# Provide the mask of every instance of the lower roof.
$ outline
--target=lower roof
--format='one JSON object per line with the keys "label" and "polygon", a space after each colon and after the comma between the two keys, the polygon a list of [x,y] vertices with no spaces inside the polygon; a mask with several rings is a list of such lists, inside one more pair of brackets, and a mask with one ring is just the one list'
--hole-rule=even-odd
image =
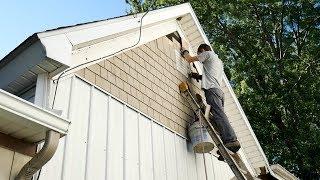
{"label": "lower roof", "polygon": [[27,142],[33,143],[41,141],[45,138],[46,131],[51,130],[58,132],[63,135],[66,134],[69,126],[69,122],[57,115],[51,112],[38,107],[31,103],[0,89],[0,132],[16,138],[21,139]]}

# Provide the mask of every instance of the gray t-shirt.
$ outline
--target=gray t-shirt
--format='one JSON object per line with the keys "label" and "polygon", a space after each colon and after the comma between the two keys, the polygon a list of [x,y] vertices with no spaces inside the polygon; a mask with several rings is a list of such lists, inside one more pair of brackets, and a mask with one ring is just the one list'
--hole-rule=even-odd
{"label": "gray t-shirt", "polygon": [[197,56],[198,60],[203,63],[202,78],[202,88],[204,89],[217,88],[221,89],[222,80],[223,70],[223,63],[213,51],[205,51],[203,52]]}

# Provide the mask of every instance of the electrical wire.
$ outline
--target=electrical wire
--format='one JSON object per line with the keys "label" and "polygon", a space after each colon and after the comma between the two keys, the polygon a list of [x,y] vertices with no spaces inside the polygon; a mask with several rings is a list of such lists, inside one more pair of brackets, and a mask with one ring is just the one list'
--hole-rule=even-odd
{"label": "electrical wire", "polygon": [[40,176],[42,169],[42,167],[39,171],[37,178],[37,180],[41,179],[40,178]]}
{"label": "electrical wire", "polygon": [[141,18],[138,22],[140,22],[139,31],[139,35],[138,39],[136,43],[128,47],[122,49],[106,56],[101,57],[97,59],[92,60],[78,65],[64,71],[59,75],[57,79],[52,82],[55,82],[56,80],[56,85],[54,93],[52,105],[51,109],[55,108],[54,107],[54,104],[56,99],[56,95],[59,83],[59,80],[63,77],[67,76],[68,75],[62,76],[66,73],[72,70],[87,64],[101,60],[105,58],[107,58],[114,55],[136,46],[140,43],[142,34],[142,26],[144,17],[149,13],[151,9],[154,5],[156,1],[157,0],[153,0],[153,1],[146,12],[143,14]]}
{"label": "electrical wire", "polygon": [[[139,31],[139,35],[138,39],[136,43],[128,47],[122,49],[106,56],[83,63],[71,68],[64,71],[59,75],[57,79],[52,82],[55,82],[56,80],[56,86],[55,88],[53,100],[51,109],[55,108],[54,107],[54,104],[56,99],[57,89],[58,91],[59,80],[63,77],[67,76],[68,75],[62,76],[66,73],[72,70],[82,66],[93,62],[98,61],[102,59],[107,58],[114,55],[124,51],[126,50],[134,47],[140,43],[142,34],[142,26],[144,17],[149,13],[151,9],[154,5],[156,1],[157,0],[153,0],[153,1],[146,12],[143,14],[141,18],[138,22],[140,22]],[[37,178],[37,180],[39,180],[42,168],[39,171]]]}
{"label": "electrical wire", "polygon": [[[198,109],[198,116],[200,123],[201,135],[201,139],[202,143],[204,140],[204,132],[203,128],[205,128],[205,125],[202,124],[201,109]],[[208,180],[208,176],[207,172],[206,161],[204,153],[204,144],[203,142],[202,144],[202,154],[203,158],[204,168],[206,179],[207,180]]]}

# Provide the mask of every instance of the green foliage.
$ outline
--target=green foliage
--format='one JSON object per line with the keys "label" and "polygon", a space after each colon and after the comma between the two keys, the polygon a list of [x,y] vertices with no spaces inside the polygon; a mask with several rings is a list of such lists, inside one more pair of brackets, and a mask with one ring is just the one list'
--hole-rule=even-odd
{"label": "green foliage", "polygon": [[[267,1],[247,0],[195,0],[190,2],[215,51],[225,63],[231,74],[231,80],[235,83],[234,87],[240,102],[270,162],[280,164],[301,177],[307,177],[311,174],[320,174],[320,92],[320,75],[319,47],[320,39],[320,2],[316,1],[295,0],[286,0],[282,1],[272,0]],[[141,1],[128,0],[134,12],[143,12],[152,1],[148,0]],[[161,7],[183,3],[183,0],[162,0],[156,2],[155,7]]]}

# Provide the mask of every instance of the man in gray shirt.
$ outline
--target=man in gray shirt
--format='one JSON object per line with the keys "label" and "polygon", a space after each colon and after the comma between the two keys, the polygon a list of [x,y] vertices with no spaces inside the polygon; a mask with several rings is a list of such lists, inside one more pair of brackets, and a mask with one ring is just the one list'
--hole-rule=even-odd
{"label": "man in gray shirt", "polygon": [[198,49],[198,56],[190,56],[188,51],[183,49],[181,53],[185,60],[191,63],[197,61],[201,62],[203,64],[203,68],[201,80],[202,89],[204,90],[207,104],[211,105],[211,110],[210,110],[213,115],[214,119],[209,120],[215,122],[211,124],[216,124],[222,140],[226,147],[233,152],[237,152],[240,148],[240,144],[233,129],[232,128],[224,111],[224,94],[221,87],[222,83],[223,71],[223,63],[213,51],[212,51],[210,46],[206,44],[201,44]]}

